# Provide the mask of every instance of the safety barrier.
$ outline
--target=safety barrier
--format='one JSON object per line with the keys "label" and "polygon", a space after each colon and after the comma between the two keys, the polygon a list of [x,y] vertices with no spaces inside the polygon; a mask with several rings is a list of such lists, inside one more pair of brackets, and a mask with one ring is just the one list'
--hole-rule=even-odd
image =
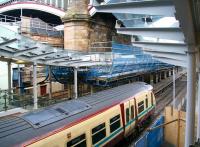
{"label": "safety barrier", "polygon": [[163,144],[164,138],[164,131],[163,127],[159,128],[156,128],[155,127],[160,125],[164,123],[164,116],[160,116],[154,123],[150,128],[154,128],[156,129],[149,130],[151,131],[145,133],[139,140],[137,140],[134,147],[159,147]]}

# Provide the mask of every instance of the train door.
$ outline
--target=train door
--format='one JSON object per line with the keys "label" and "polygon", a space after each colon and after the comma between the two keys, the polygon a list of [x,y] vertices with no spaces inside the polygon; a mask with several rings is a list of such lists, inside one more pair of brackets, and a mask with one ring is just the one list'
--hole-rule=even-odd
{"label": "train door", "polygon": [[124,103],[124,107],[125,121],[125,136],[128,136],[130,132],[131,127],[130,122],[131,124],[130,119],[130,101],[128,101]]}
{"label": "train door", "polygon": [[130,103],[130,118],[131,126],[130,127],[132,128],[130,128],[133,132],[135,127],[136,122],[136,118],[135,105],[135,98],[131,100]]}

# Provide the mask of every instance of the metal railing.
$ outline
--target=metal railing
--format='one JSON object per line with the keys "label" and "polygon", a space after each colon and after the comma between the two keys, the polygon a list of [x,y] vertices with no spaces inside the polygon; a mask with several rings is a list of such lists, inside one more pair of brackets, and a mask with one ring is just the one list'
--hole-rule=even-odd
{"label": "metal railing", "polygon": [[[24,32],[26,33],[30,33],[44,35],[50,36],[63,37],[63,33],[62,30],[58,30],[54,27],[58,26],[56,24],[46,23],[41,20],[40,20],[36,18],[31,18],[19,17],[15,17],[7,15],[0,14],[0,23],[6,25],[11,26],[15,25],[18,26],[19,30],[17,31],[20,33]],[[26,20],[24,19],[28,19],[28,21]],[[41,34],[42,33],[44,34]]]}
{"label": "metal railing", "polygon": [[59,9],[63,10],[67,10],[68,2],[68,0],[49,0],[51,1],[47,0],[9,0],[2,2],[0,5],[0,7],[9,6],[7,5],[15,4],[19,2],[21,3],[22,2],[26,2],[37,3],[50,6],[52,7],[52,6]]}

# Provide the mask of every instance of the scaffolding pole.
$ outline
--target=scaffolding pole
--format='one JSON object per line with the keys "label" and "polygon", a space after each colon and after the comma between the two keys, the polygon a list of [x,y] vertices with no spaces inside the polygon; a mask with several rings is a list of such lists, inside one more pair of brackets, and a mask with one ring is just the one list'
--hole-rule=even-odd
{"label": "scaffolding pole", "polygon": [[34,105],[34,109],[38,109],[38,104],[37,101],[38,103],[37,94],[37,66],[36,62],[34,62],[33,67],[33,91]]}
{"label": "scaffolding pole", "polygon": [[189,147],[189,146],[194,144],[195,126],[195,99],[196,89],[195,85],[196,81],[196,52],[194,51],[191,51],[187,52],[187,59],[188,64],[187,67],[187,95],[186,112],[186,121],[185,138],[185,147]]}

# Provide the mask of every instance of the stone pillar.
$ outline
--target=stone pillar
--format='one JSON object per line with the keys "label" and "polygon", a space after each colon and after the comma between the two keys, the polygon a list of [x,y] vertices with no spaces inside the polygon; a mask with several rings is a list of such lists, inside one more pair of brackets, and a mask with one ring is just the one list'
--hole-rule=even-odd
{"label": "stone pillar", "polygon": [[89,30],[90,32],[89,24],[89,20],[90,18],[88,10],[88,0],[74,0],[76,1],[72,1],[69,5],[65,15],[63,18],[64,26],[64,48],[66,49],[82,51],[88,51],[89,47]]}

